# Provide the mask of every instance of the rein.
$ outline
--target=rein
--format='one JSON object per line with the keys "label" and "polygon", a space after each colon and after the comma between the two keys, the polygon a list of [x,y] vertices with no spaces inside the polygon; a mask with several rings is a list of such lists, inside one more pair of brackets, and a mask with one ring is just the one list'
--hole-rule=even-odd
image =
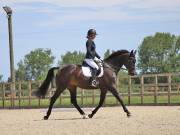
{"label": "rein", "polygon": [[[101,67],[108,68],[112,68],[112,66],[103,61],[101,62],[99,63],[101,63],[100,66]],[[119,68],[122,70],[129,71],[125,68]]]}

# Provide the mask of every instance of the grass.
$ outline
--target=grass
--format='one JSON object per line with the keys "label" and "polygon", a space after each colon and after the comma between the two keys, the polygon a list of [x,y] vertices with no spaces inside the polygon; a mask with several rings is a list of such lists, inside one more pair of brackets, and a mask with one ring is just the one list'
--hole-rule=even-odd
{"label": "grass", "polygon": [[[39,103],[39,99],[32,99],[29,103],[29,100],[28,99],[24,100],[22,99],[21,101],[17,100],[15,100],[15,107],[26,108],[31,108],[48,107],[49,105],[49,99],[41,99]],[[143,99],[143,104],[141,102],[141,97],[139,96],[132,96],[130,102],[131,102],[130,105],[148,105],[153,105],[155,101],[154,100],[154,96],[144,96]],[[78,104],[82,107],[88,107],[97,106],[99,101],[99,97],[96,97],[93,105],[93,98],[91,97],[84,97],[83,101],[82,103],[80,96],[78,99],[77,97]],[[70,98],[63,98],[61,101],[59,97],[53,106],[58,107],[73,107],[70,102]],[[119,105],[119,104],[116,99],[112,96],[107,96],[105,102],[104,106],[114,106]],[[168,97],[166,96],[157,96],[157,104],[167,104],[168,102]],[[177,96],[171,96],[170,101],[171,104],[180,104],[180,96],[176,95]],[[10,108],[11,106],[11,100],[9,99],[4,102],[5,108]],[[128,97],[127,96],[123,97],[124,104],[128,104]],[[3,108],[3,103],[1,99],[0,102],[0,108]]]}

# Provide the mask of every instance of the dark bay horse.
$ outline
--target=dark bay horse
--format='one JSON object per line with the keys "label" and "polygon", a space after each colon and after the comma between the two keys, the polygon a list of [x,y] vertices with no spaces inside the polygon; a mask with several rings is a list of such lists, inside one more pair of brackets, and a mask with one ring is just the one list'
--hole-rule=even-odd
{"label": "dark bay horse", "polygon": [[71,102],[74,106],[84,118],[86,116],[84,112],[77,103],[76,94],[77,96],[77,87],[79,87],[85,89],[95,89],[99,88],[101,93],[100,95],[100,99],[99,104],[92,112],[92,113],[87,116],[91,119],[101,106],[102,106],[106,96],[107,91],[110,91],[121,104],[125,113],[126,113],[128,117],[131,115],[130,113],[124,104],[122,99],[118,92],[117,93],[117,88],[116,83],[117,75],[119,71],[123,65],[127,68],[129,75],[134,75],[135,73],[135,64],[136,60],[135,57],[136,51],[134,52],[133,50],[130,52],[126,50],[121,50],[111,54],[109,57],[104,60],[104,74],[102,77],[98,78],[99,84],[97,88],[89,86],[89,78],[84,76],[82,72],[81,67],[80,65],[68,65],[60,69],[57,67],[51,68],[48,72],[48,74],[46,78],[36,93],[36,96],[40,97],[44,97],[46,94],[48,90],[50,83],[54,76],[53,72],[55,69],[59,69],[57,74],[56,77],[56,84],[57,88],[54,94],[51,98],[50,105],[46,116],[44,116],[44,120],[48,119],[51,113],[53,105],[62,92],[67,88],[70,92],[71,98]]}

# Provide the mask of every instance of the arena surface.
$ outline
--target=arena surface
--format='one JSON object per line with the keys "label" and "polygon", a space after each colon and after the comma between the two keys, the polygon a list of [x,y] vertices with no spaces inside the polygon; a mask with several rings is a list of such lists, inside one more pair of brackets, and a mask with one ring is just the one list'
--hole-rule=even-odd
{"label": "arena surface", "polygon": [[[127,118],[125,114],[120,107],[112,107],[102,108],[93,119],[82,119],[82,118],[75,109],[54,109],[51,116],[49,120],[47,121],[42,120],[42,118],[46,112],[46,109],[14,110],[0,110],[0,134],[3,135],[180,135],[180,106],[175,106],[165,107],[153,106],[139,107],[133,106],[135,107],[128,107],[132,113],[132,117]],[[86,108],[85,111],[90,112],[92,108]]]}

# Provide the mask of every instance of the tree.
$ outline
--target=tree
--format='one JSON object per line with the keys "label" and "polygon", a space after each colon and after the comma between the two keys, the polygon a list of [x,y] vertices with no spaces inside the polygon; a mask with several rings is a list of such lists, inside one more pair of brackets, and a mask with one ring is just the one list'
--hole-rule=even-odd
{"label": "tree", "polygon": [[172,35],[168,33],[157,33],[153,36],[151,36],[145,37],[141,45],[139,46],[138,51],[138,56],[139,54],[138,61],[138,67],[142,73],[154,73],[169,72],[173,72],[177,71],[177,64],[180,59],[179,57],[179,53],[178,53],[180,49],[179,46],[180,39],[174,35]]}
{"label": "tree", "polygon": [[40,49],[36,49],[30,52],[29,54],[25,55],[24,59],[19,61],[18,66],[18,68],[16,72],[16,80],[40,80],[44,79],[47,73],[47,72],[52,65],[54,61],[55,57],[52,54],[51,50],[49,49],[42,49],[38,48]]}
{"label": "tree", "polygon": [[17,81],[22,80],[28,80],[28,78],[26,74],[26,68],[24,63],[21,59],[20,62],[17,64],[18,68],[16,71],[15,77],[16,75],[16,80],[19,80]]}
{"label": "tree", "polygon": [[80,52],[75,51],[73,52],[68,52],[64,55],[61,55],[61,60],[59,61],[58,62],[59,65],[61,66],[69,64],[82,64],[83,61],[85,57],[85,53],[78,51]]}
{"label": "tree", "polygon": [[4,75],[0,75],[0,82],[4,81],[2,80],[3,76]]}
{"label": "tree", "polygon": [[172,50],[170,59],[171,63],[172,67],[173,65],[173,70],[171,71],[178,72],[180,71],[180,36],[178,37],[177,38],[174,48]]}
{"label": "tree", "polygon": [[111,52],[110,49],[107,49],[105,53],[104,54],[104,59],[105,59],[110,56]]}

